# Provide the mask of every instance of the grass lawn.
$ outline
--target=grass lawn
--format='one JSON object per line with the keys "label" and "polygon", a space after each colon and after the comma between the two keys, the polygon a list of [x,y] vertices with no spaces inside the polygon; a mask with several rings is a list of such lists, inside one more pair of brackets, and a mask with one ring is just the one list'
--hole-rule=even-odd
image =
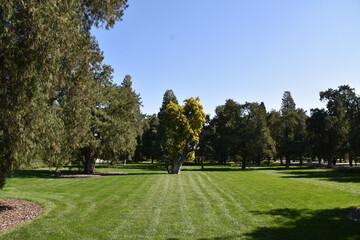
{"label": "grass lawn", "polygon": [[129,172],[128,175],[87,178],[76,178],[68,179],[51,177],[47,170],[19,171],[9,180],[0,194],[0,198],[16,198],[30,200],[41,204],[45,209],[43,214],[33,221],[24,223],[0,233],[0,239],[337,239],[360,239],[360,224],[354,222],[345,215],[360,205],[360,173],[347,173],[336,171],[309,169],[295,169],[287,171],[276,169],[264,169],[241,171],[227,166],[209,167],[204,171],[198,171],[199,167],[185,166],[181,175],[167,175],[161,166],[148,164],[138,165],[133,164],[113,170]]}

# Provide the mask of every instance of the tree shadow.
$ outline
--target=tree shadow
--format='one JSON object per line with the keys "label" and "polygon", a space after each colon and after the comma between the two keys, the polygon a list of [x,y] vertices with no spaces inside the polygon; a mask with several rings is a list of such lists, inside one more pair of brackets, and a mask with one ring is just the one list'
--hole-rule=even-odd
{"label": "tree shadow", "polygon": [[204,169],[198,168],[182,168],[181,171],[249,171],[268,170],[286,171],[297,170],[307,170],[312,169],[311,167],[307,166],[299,166],[293,167],[290,169],[285,169],[285,166],[281,166],[261,167],[248,167],[244,170],[240,169],[242,168],[238,166],[226,167],[219,167],[211,166],[209,167],[205,166]]}
{"label": "tree shadow", "polygon": [[51,175],[52,172],[49,170],[18,170],[14,171],[11,177],[16,178],[53,178]]}
{"label": "tree shadow", "polygon": [[[63,177],[55,176],[53,171],[47,170],[15,170],[11,176],[11,178],[54,178],[58,179],[75,178],[79,178],[75,176],[77,175],[75,174],[83,174],[83,172],[76,171],[66,170],[61,171],[61,174],[67,175],[68,174],[74,174],[74,177]],[[107,172],[109,173],[99,173],[99,176],[103,177],[108,176],[118,176],[147,175],[152,175],[167,174],[165,171],[163,172],[142,172],[128,173],[122,174]]]}
{"label": "tree shadow", "polygon": [[235,167],[205,167],[204,169],[198,168],[182,168],[181,171],[211,171],[241,171],[241,168]]}
{"label": "tree shadow", "polygon": [[300,209],[290,209],[287,208],[283,209],[276,209],[268,211],[252,211],[253,214],[264,215],[262,214],[271,215],[275,217],[274,223],[276,224],[275,227],[260,227],[250,233],[244,234],[250,239],[264,240],[271,239],[325,239],[329,240],[332,239],[336,240],[351,239],[360,239],[360,225],[354,221],[350,219],[347,215],[352,212],[355,208],[347,208],[343,209],[339,208],[318,210]]}
{"label": "tree shadow", "polygon": [[166,172],[160,172],[150,173],[146,172],[144,173],[128,173],[123,175],[123,176],[127,176],[131,175],[129,176],[136,175],[160,175],[169,174]]}
{"label": "tree shadow", "polygon": [[139,164],[138,163],[134,164],[128,164],[124,166],[124,165],[118,167],[117,169],[125,169],[123,170],[130,169],[138,170],[151,171],[166,171],[164,164],[154,163],[155,164],[147,163],[143,163]]}
{"label": "tree shadow", "polygon": [[[242,236],[240,235],[235,235],[231,236],[223,236],[217,237],[201,238],[196,238],[196,240],[223,240],[238,239]],[[180,240],[180,238],[167,238],[167,240]]]}
{"label": "tree shadow", "polygon": [[199,238],[196,240],[227,240],[234,239],[238,239],[242,236],[240,235],[235,235],[231,236],[224,236],[209,238]]}
{"label": "tree shadow", "polygon": [[282,178],[315,178],[323,180],[339,182],[351,182],[356,183],[360,182],[360,175],[358,170],[344,169],[330,169],[332,170],[322,171],[294,171],[290,170],[286,172],[283,172],[289,174],[288,176],[282,176]]}

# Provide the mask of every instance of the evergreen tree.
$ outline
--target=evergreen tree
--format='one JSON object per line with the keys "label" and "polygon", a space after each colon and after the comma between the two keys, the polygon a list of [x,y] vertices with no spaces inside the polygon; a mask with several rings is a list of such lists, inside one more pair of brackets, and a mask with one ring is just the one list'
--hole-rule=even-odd
{"label": "evergreen tree", "polygon": [[217,106],[215,110],[215,116],[213,120],[216,133],[215,144],[214,148],[217,156],[216,157],[220,163],[226,164],[227,161],[231,160],[235,161],[239,161],[239,140],[240,132],[239,124],[243,109],[242,110],[241,105],[231,99],[227,99],[224,105]]}
{"label": "evergreen tree", "polygon": [[345,111],[345,119],[346,119],[345,123],[347,124],[346,128],[347,134],[347,140],[343,144],[342,150],[342,154],[349,153],[349,160],[350,166],[352,166],[352,162],[355,157],[360,156],[360,98],[356,94],[354,89],[347,85],[343,85],[338,87],[339,94]]}
{"label": "evergreen tree", "polygon": [[87,104],[91,103],[93,76],[91,69],[96,61],[93,57],[91,36],[89,31],[93,25],[98,26],[105,25],[106,28],[112,27],[116,21],[120,20],[127,6],[126,0],[114,1],[105,4],[100,0],[77,1],[73,0],[67,1],[51,0],[46,2],[38,1],[23,1],[11,0],[0,4],[0,12],[2,19],[0,26],[0,133],[0,188],[5,184],[5,176],[20,164],[28,162],[35,158],[43,158],[47,164],[58,168],[67,161],[72,151],[82,145],[87,128],[90,111]]}
{"label": "evergreen tree", "polygon": [[270,134],[270,130],[267,125],[266,116],[266,110],[263,104],[253,103],[245,103],[242,107],[243,109],[242,114],[240,121],[240,125],[239,146],[242,164],[242,169],[245,169],[247,164],[252,160],[260,163],[261,160],[268,157],[272,157],[276,152],[275,146],[275,142],[272,138]]}
{"label": "evergreen tree", "polygon": [[312,158],[318,157],[320,163],[321,159],[327,155],[327,146],[329,142],[329,135],[328,130],[326,126],[326,120],[327,114],[325,109],[321,109],[315,108],[317,109],[311,109],[310,113],[311,115],[306,121],[306,125],[307,137],[310,149],[310,153],[312,156]]}
{"label": "evergreen tree", "polygon": [[325,124],[328,136],[327,154],[328,162],[328,168],[333,168],[334,159],[335,155],[341,153],[344,148],[347,142],[348,132],[348,122],[345,116],[345,110],[344,103],[341,98],[340,92],[331,88],[325,91],[320,92],[320,100],[328,102],[326,104],[327,109],[326,111]]}
{"label": "evergreen tree", "polygon": [[124,163],[134,155],[137,144],[137,136],[141,134],[143,122],[143,116],[140,111],[140,96],[133,91],[131,78],[128,74],[120,86],[112,83],[110,75],[111,70],[109,66],[104,66],[103,72],[97,75],[97,86],[96,91],[98,95],[94,97],[94,101],[92,109],[92,115],[87,134],[87,140],[83,147],[80,149],[83,156],[84,166],[84,172],[90,174],[95,174],[95,160],[99,158],[114,161],[122,159]]}
{"label": "evergreen tree", "polygon": [[276,150],[277,154],[275,155],[277,160],[279,157],[282,165],[283,164],[282,160],[281,151],[281,135],[282,137],[281,130],[281,124],[282,126],[281,118],[281,114],[279,111],[273,110],[269,112],[267,116],[267,120],[271,135],[276,144]]}
{"label": "evergreen tree", "polygon": [[199,136],[199,150],[197,151],[197,155],[200,160],[202,165],[202,169],[204,169],[204,163],[205,159],[211,161],[212,163],[215,159],[215,149],[216,135],[215,128],[213,122],[210,118],[210,115],[206,115],[206,120],[204,124],[201,132]]}
{"label": "evergreen tree", "polygon": [[161,150],[159,156],[160,160],[165,160],[165,162],[167,162],[171,161],[171,144],[172,146],[171,140],[167,135],[165,126],[164,121],[164,117],[166,108],[169,103],[172,102],[175,104],[178,104],[178,101],[174,93],[171,89],[167,90],[166,90],[163,96],[162,106],[161,107],[158,114],[159,124],[157,136],[156,142],[157,141],[161,148]]}
{"label": "evergreen tree", "polygon": [[295,103],[289,91],[285,91],[283,95],[281,109],[281,125],[280,130],[281,132],[281,136],[279,140],[279,153],[283,156],[285,156],[286,162],[286,169],[288,169],[290,165],[290,159],[295,156],[296,152],[296,132],[298,125],[296,107]]}
{"label": "evergreen tree", "polygon": [[138,146],[138,150],[142,160],[152,159],[151,160],[153,164],[154,159],[158,159],[160,158],[161,148],[160,144],[157,140],[158,131],[159,127],[159,120],[155,114],[151,115],[148,115],[146,118],[143,129],[143,134],[142,134],[140,143]]}

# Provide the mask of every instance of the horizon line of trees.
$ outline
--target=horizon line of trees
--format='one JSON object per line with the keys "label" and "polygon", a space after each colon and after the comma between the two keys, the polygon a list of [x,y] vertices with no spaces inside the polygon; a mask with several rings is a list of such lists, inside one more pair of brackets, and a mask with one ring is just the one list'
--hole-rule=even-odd
{"label": "horizon line of trees", "polygon": [[[229,162],[241,163],[242,170],[251,163],[259,164],[263,161],[280,160],[282,165],[285,159],[285,168],[289,168],[292,160],[299,160],[301,165],[304,159],[327,161],[327,167],[331,169],[338,159],[345,159],[345,155],[349,159],[350,167],[360,155],[360,97],[356,95],[355,89],[343,84],[336,89],[330,89],[320,92],[320,100],[326,102],[326,108],[321,109],[315,108],[310,110],[310,117],[302,108],[296,108],[296,104],[289,91],[284,91],[280,111],[273,110],[267,111],[264,103],[248,103],[240,104],[231,99],[226,100],[225,104],[216,107],[214,117],[207,116],[200,137],[198,149],[195,160],[201,162],[207,161],[225,164]],[[171,161],[167,147],[171,146],[171,141],[167,136],[162,118],[164,110],[170,101],[178,103],[176,96],[172,90],[167,90],[164,95],[162,105],[158,114],[147,115],[143,127],[143,135],[138,135],[138,144],[133,161],[158,160]]]}

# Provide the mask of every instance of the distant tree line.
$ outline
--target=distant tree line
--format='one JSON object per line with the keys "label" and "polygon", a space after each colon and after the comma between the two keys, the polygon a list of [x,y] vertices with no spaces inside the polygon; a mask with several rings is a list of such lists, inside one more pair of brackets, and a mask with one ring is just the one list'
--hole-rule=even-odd
{"label": "distant tree line", "polygon": [[[240,163],[243,170],[250,164],[259,164],[264,161],[269,165],[270,161],[278,160],[289,169],[292,160],[298,160],[300,165],[305,160],[327,161],[327,166],[331,169],[338,159],[348,158],[351,166],[360,154],[360,98],[356,94],[354,89],[344,84],[336,89],[330,89],[320,92],[320,100],[326,102],[326,109],[311,109],[309,117],[302,108],[296,108],[296,104],[289,91],[285,91],[282,98],[280,111],[273,110],[267,111],[264,103],[248,103],[240,104],[231,99],[226,100],[225,104],[216,107],[214,117],[207,116],[200,134],[198,149],[195,160],[202,163],[206,161],[224,164],[231,162]],[[163,120],[165,106],[171,102],[178,102],[173,90],[167,90],[164,95],[162,107],[157,115],[147,116],[143,128],[143,135],[138,137],[138,145],[134,159],[135,161],[154,160],[164,160],[171,161],[169,148],[172,144],[166,133],[166,129]]]}

